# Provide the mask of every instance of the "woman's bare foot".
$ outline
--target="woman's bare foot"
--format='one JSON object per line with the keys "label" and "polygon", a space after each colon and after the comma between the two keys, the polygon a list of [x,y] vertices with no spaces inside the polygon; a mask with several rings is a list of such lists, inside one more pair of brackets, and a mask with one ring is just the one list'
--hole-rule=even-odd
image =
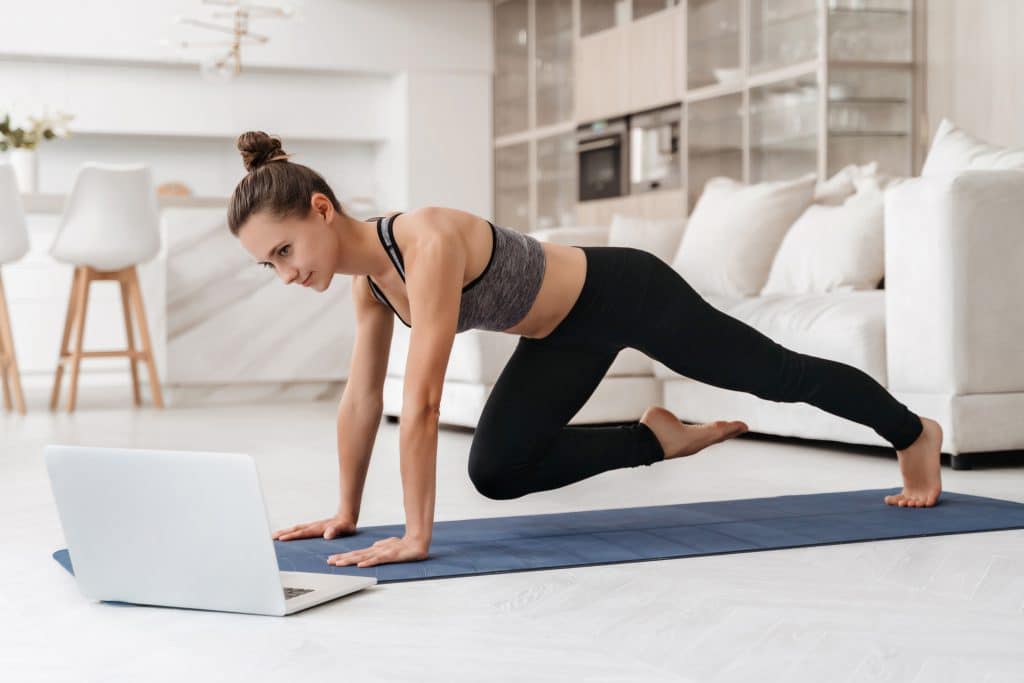
{"label": "woman's bare foot", "polygon": [[932,507],[938,502],[941,491],[941,466],[940,457],[943,432],[939,423],[928,418],[920,417],[924,429],[915,442],[903,450],[897,450],[899,464],[904,483],[904,487],[901,493],[884,497],[885,502],[890,505],[917,507]]}
{"label": "woman's bare foot", "polygon": [[719,421],[697,425],[684,425],[675,414],[659,406],[650,406],[643,414],[639,421],[647,426],[653,431],[664,451],[666,460],[691,455],[709,446],[734,437],[748,430],[747,425],[740,421]]}

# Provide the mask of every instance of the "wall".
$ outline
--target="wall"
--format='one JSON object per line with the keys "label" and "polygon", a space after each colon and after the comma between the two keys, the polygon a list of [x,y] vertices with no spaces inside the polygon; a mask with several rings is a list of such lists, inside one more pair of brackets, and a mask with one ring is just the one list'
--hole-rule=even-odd
{"label": "wall", "polygon": [[994,144],[1024,146],[1024,60],[1024,3],[1019,0],[928,0],[926,4],[927,39],[927,114],[931,138],[944,115],[974,135]]}
{"label": "wall", "polygon": [[[228,196],[244,171],[234,140],[244,130],[259,129],[281,135],[286,151],[323,174],[343,202],[359,197],[372,197],[381,211],[406,210],[426,205],[454,206],[489,218],[493,212],[491,83],[493,62],[490,0],[290,0],[300,11],[299,19],[254,21],[252,31],[270,36],[268,45],[243,47],[243,75],[222,84],[202,79],[197,67],[203,51],[182,53],[158,43],[161,38],[211,40],[216,34],[173,23],[174,15],[209,16],[198,0],[155,0],[139,3],[74,0],[51,0],[44,3],[18,3],[18,22],[0,22],[0,114],[11,106],[62,109],[74,114],[71,139],[44,142],[39,148],[40,192],[67,194],[82,162],[149,162],[156,182],[185,181],[198,196]],[[29,216],[33,249],[27,262],[4,267],[22,373],[43,383],[51,377],[62,325],[70,268],[53,262],[45,252],[54,234],[56,216]],[[118,299],[110,292],[97,292],[90,305],[85,344],[105,346],[123,336]],[[100,360],[83,363],[82,375],[124,367],[124,362]],[[349,340],[339,340],[337,352],[347,358],[351,351]]]}

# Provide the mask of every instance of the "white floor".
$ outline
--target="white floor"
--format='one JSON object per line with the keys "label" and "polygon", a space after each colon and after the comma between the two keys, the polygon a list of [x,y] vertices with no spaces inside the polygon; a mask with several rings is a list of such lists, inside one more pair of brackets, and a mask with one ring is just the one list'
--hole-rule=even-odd
{"label": "white floor", "polygon": [[[0,550],[0,679],[7,681],[568,681],[740,681],[755,680],[1024,682],[1024,529],[578,568],[384,584],[284,619],[164,608],[112,606],[86,601],[50,553],[65,546],[41,456],[46,443],[243,451],[256,457],[273,528],[327,516],[338,505],[333,403],[305,403],[156,410],[130,408],[129,391],[81,388],[76,414],[49,414],[43,391],[31,394],[28,416],[0,415],[0,509],[4,535]],[[474,491],[465,471],[472,432],[441,429],[436,520],[563,511],[898,486],[896,457],[877,450],[743,437],[663,465],[605,473],[568,487],[511,501],[490,501]],[[398,425],[382,422],[359,521],[363,526],[404,522],[398,463]],[[1015,466],[942,472],[946,490],[1024,501],[1024,467]]]}

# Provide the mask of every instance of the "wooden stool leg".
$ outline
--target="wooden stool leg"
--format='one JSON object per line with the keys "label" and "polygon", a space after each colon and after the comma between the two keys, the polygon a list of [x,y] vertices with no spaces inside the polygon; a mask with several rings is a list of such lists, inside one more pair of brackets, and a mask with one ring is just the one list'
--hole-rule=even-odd
{"label": "wooden stool leg", "polygon": [[78,291],[80,266],[76,266],[73,272],[62,338],[50,401],[50,411],[56,410],[59,398],[61,381],[63,376],[65,360],[68,356],[68,345],[72,323],[74,317]]}
{"label": "wooden stool leg", "polygon": [[25,414],[26,410],[20,380],[20,375],[17,362],[6,299],[2,278],[0,278],[0,337],[4,351],[3,356],[4,360],[3,364],[4,386],[5,408],[10,408],[8,377],[13,387],[14,403],[19,413]]}
{"label": "wooden stool leg", "polygon": [[10,390],[7,372],[7,368],[9,361],[6,355],[5,347],[2,338],[0,338],[0,381],[2,381],[4,411],[11,411],[12,405],[10,394]]}
{"label": "wooden stool leg", "polygon": [[148,369],[150,388],[155,406],[163,409],[163,401],[157,371],[154,360],[148,325],[145,314],[141,291],[139,286],[136,267],[132,267],[129,271],[128,276],[130,284],[131,298],[135,312],[135,316],[142,344],[142,349],[144,353]]}
{"label": "wooden stool leg", "polygon": [[[129,352],[135,352],[135,347],[132,319],[129,306],[129,293],[130,281],[128,280],[127,271],[120,271],[118,279],[120,288],[123,314],[126,329],[127,347]],[[129,361],[132,379],[134,400],[136,406],[141,406],[141,397],[139,380],[137,366],[137,359],[133,356],[129,356]]]}
{"label": "wooden stool leg", "polygon": [[7,371],[8,361],[6,357],[2,340],[0,340],[0,378],[2,378],[3,398],[4,411],[10,411],[12,407]]}
{"label": "wooden stool leg", "polygon": [[69,395],[66,410],[70,413],[74,411],[76,401],[78,377],[82,351],[89,288],[92,277],[92,269],[86,265],[80,269],[78,290],[76,294],[75,313],[74,319],[75,339],[74,347],[71,351],[71,362]]}

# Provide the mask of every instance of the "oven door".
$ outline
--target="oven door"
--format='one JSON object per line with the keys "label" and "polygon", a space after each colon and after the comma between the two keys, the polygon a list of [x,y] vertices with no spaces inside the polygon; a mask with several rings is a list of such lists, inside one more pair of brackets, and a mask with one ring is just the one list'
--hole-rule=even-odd
{"label": "oven door", "polygon": [[586,201],[628,195],[629,185],[626,138],[627,132],[624,125],[604,128],[600,133],[590,130],[580,133],[577,138],[579,201]]}

